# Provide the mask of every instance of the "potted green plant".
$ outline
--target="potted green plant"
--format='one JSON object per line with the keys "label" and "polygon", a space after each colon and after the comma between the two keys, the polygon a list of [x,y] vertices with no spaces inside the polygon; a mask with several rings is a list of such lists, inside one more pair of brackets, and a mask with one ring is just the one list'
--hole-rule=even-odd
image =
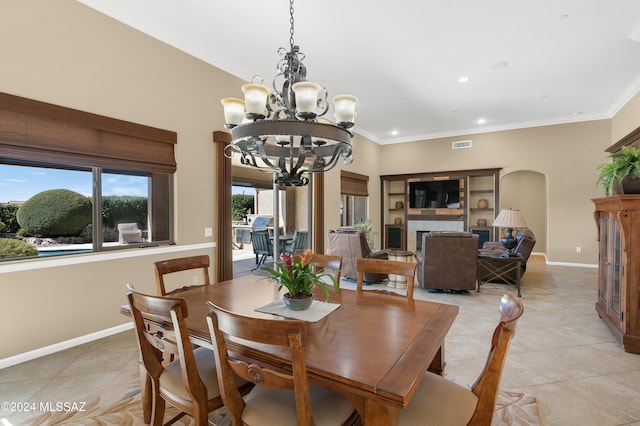
{"label": "potted green plant", "polygon": [[373,225],[371,221],[367,219],[368,220],[361,220],[356,222],[353,227],[362,231],[365,235],[368,244],[371,251],[375,251],[374,244],[374,238],[376,234],[373,229]]}
{"label": "potted green plant", "polygon": [[339,291],[339,284],[333,274],[325,273],[323,268],[314,272],[312,258],[313,252],[308,250],[303,253],[297,254],[286,253],[281,256],[282,261],[275,264],[276,268],[265,267],[264,270],[269,273],[268,279],[278,283],[278,290],[285,288],[289,291],[283,295],[283,302],[292,310],[302,310],[307,309],[311,306],[314,296],[312,289],[317,286],[322,288],[325,297],[325,301],[329,301],[330,297],[327,280],[332,283],[336,291]]}
{"label": "potted green plant", "polygon": [[597,183],[603,185],[605,192],[607,196],[611,195],[616,185],[621,185],[617,192],[622,193],[639,193],[632,188],[640,178],[640,149],[629,146],[623,146],[620,151],[612,153],[608,156],[612,161],[599,166],[600,172]]}

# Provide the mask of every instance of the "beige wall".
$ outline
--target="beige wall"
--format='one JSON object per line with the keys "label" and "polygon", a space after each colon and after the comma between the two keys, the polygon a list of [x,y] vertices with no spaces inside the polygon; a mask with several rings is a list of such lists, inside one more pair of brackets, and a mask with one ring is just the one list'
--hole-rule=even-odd
{"label": "beige wall", "polygon": [[[533,251],[543,251],[551,262],[563,262],[585,264],[594,264],[598,261],[591,198],[603,195],[602,188],[596,186],[597,166],[605,160],[604,149],[611,144],[611,120],[601,120],[588,122],[468,135],[463,137],[436,139],[381,147],[380,174],[396,174],[488,168],[502,168],[501,177],[517,171],[530,171],[545,175],[547,183],[546,194],[547,199],[539,202],[549,206],[545,220],[548,229],[535,230],[536,234],[546,233],[546,247],[536,246]],[[472,139],[472,148],[451,150],[451,141]],[[523,211],[526,216],[537,217],[538,213]],[[582,248],[582,253],[575,253],[578,246]],[[541,197],[540,193],[536,192],[530,196]]]}
{"label": "beige wall", "polygon": [[[213,257],[215,237],[204,238],[204,227],[215,227],[214,191],[215,183],[212,132],[223,128],[221,97],[238,92],[241,81],[167,45],[159,42],[72,0],[31,0],[27,2],[3,2],[0,12],[0,51],[3,57],[0,72],[0,91],[16,95],[177,132],[175,198],[176,245],[163,250],[180,250],[191,247],[196,248],[183,254],[209,253]],[[144,290],[155,292],[152,262],[161,258],[176,257],[170,253],[149,249],[146,256],[99,261],[102,255],[95,255],[90,263],[15,272],[15,265],[0,264],[0,290],[4,304],[0,312],[1,332],[0,359],[129,322],[117,308],[126,301],[126,283],[131,281]]]}
{"label": "beige wall", "polygon": [[613,144],[640,126],[640,93],[638,93],[616,114],[612,120],[612,136],[611,140]]}
{"label": "beige wall", "polygon": [[535,252],[540,253],[547,253],[547,245],[546,230],[548,225],[546,220],[548,208],[547,201],[547,183],[546,176],[540,173],[529,171],[516,171],[502,176],[500,183],[500,208],[511,208],[521,210],[525,219],[527,226],[534,234],[536,238]]}
{"label": "beige wall", "polygon": [[[369,176],[368,187],[369,196],[368,205],[369,217],[375,227],[381,223],[380,210],[381,200],[379,175],[381,175],[377,166],[380,162],[381,151],[378,145],[366,138],[356,134],[352,141],[354,161],[348,165],[341,162],[333,169],[325,174],[325,231],[336,229],[340,226],[340,169]],[[378,229],[375,238],[375,247],[381,247],[381,236]],[[328,245],[325,232],[325,250]],[[354,131],[358,131],[357,122]]]}
{"label": "beige wall", "polygon": [[[31,0],[27,2],[3,2],[0,17],[2,64],[0,68],[0,91],[177,132],[175,196],[176,246],[106,255],[100,254],[85,255],[79,263],[57,260],[39,261],[37,269],[26,269],[15,263],[0,263],[0,289],[3,299],[0,359],[130,322],[118,310],[125,301],[125,283],[132,282],[143,291],[154,292],[152,261],[203,252],[213,256],[215,238],[204,237],[204,227],[215,227],[214,191],[215,181],[212,131],[223,129],[221,97],[239,95],[240,80],[71,0]],[[354,162],[350,165],[340,165],[325,175],[325,230],[339,227],[340,168],[369,176],[369,210],[372,221],[380,227],[380,174],[502,167],[504,175],[523,170],[539,173],[547,177],[547,255],[551,261],[596,264],[595,235],[590,198],[602,195],[602,189],[595,187],[596,168],[604,159],[604,149],[612,143],[612,134],[623,134],[640,122],[638,102],[636,98],[619,118],[611,120],[499,132],[386,146],[380,146],[360,136],[353,138]],[[450,142],[459,139],[473,139],[473,149],[451,151]],[[574,251],[578,244],[584,249],[579,256]],[[379,234],[375,245],[381,246]]]}

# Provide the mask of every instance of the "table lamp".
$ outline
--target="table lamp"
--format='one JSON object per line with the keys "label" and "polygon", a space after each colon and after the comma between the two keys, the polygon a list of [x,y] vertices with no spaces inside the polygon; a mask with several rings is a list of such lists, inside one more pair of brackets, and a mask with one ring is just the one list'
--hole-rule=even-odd
{"label": "table lamp", "polygon": [[519,210],[506,209],[502,209],[494,221],[492,226],[506,229],[506,235],[501,240],[502,245],[505,247],[506,252],[504,256],[506,257],[513,256],[513,250],[516,246],[517,242],[513,235],[513,229],[523,228],[527,227],[526,223],[522,214]]}

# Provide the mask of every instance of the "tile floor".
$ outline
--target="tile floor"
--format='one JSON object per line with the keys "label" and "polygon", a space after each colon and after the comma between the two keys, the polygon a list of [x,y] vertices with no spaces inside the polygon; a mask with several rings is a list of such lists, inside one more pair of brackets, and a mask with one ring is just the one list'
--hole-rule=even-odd
{"label": "tile floor", "polygon": [[[537,398],[541,425],[592,425],[597,426],[640,425],[640,355],[626,353],[597,315],[594,308],[597,292],[597,269],[546,265],[542,256],[532,256],[522,282],[525,310],[509,353],[502,380],[503,389],[529,393]],[[136,369],[135,339],[132,332],[125,332],[0,371],[0,401],[40,401],[81,400],[82,396],[104,388],[120,376]],[[460,313],[446,340],[447,372],[469,383],[474,381],[484,363],[489,340],[498,318],[497,308],[500,296],[507,290],[513,290],[508,285],[483,284],[480,293],[473,292],[469,295],[433,294],[417,288],[414,297],[459,305]],[[0,426],[23,424],[0,410]],[[354,285],[344,282],[345,288]]]}

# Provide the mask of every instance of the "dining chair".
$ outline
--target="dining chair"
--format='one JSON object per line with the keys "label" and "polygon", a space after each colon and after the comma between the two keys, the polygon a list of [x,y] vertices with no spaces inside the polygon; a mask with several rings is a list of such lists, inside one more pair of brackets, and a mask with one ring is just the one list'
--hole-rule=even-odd
{"label": "dining chair", "polygon": [[[273,257],[273,245],[268,231],[266,230],[252,231],[252,244],[254,253],[256,256],[256,266],[251,270],[255,270],[259,268],[263,265],[267,257],[269,256]],[[259,255],[261,257],[258,259]]]}
{"label": "dining chair", "polygon": [[[143,404],[146,404],[144,423],[151,423],[156,426],[163,424],[166,402],[182,411],[169,424],[186,414],[192,416],[196,426],[208,425],[208,413],[223,406],[213,352],[209,349],[201,348],[193,349],[188,337],[185,321],[188,315],[185,299],[146,295],[138,292],[129,284],[128,298],[135,328],[141,358],[142,396]],[[243,381],[234,382],[236,386],[244,384],[243,393],[250,385]],[[176,355],[177,360],[167,363],[171,355]]]}
{"label": "dining chair", "polygon": [[363,285],[365,273],[369,273],[401,275],[407,277],[406,298],[413,301],[414,282],[417,264],[416,263],[381,259],[357,258],[357,292],[369,291],[398,296],[403,296],[399,293],[384,289],[364,290]]}
{"label": "dining chair", "polygon": [[[268,426],[323,425],[350,425],[359,420],[359,416],[352,405],[340,395],[324,388],[309,384],[305,360],[305,338],[307,330],[307,322],[300,320],[275,320],[247,317],[226,310],[211,302],[207,302],[211,310],[207,318],[212,340],[216,348],[215,357],[222,397],[230,416],[232,425]],[[240,339],[251,342],[288,348],[291,358],[291,367],[266,364],[256,359],[247,360],[238,356],[236,351],[227,351],[227,339]],[[234,384],[234,376],[238,376],[250,382],[256,385],[243,399]]]}
{"label": "dining chair", "polygon": [[332,272],[337,282],[339,283],[341,279],[342,260],[342,256],[336,256],[314,253],[311,258],[312,263],[315,270],[323,269],[327,272]]}
{"label": "dining chair", "polygon": [[[326,273],[332,273],[337,283],[339,284],[341,279],[342,260],[342,256],[336,256],[314,253],[311,258],[314,272],[322,269]],[[333,285],[327,287],[329,290],[329,301],[334,302],[339,302],[338,294],[334,289]],[[324,299],[325,295],[323,291],[319,286],[315,286],[313,291],[317,298]]]}
{"label": "dining chair", "polygon": [[[209,271],[210,259],[208,255],[198,255],[189,257],[179,258],[160,261],[154,263],[155,267],[156,284],[158,295],[164,296],[170,294],[180,291],[199,285],[210,285]],[[193,269],[202,269],[201,284],[193,284],[182,287],[166,292],[165,275]]]}
{"label": "dining chair", "polygon": [[411,425],[490,425],[494,410],[503,368],[509,344],[515,334],[516,324],[523,313],[524,307],[521,301],[509,291],[501,298],[499,308],[501,318],[493,334],[488,357],[481,374],[470,389],[457,384],[439,375],[426,372],[420,384],[407,407],[400,412],[400,425]]}
{"label": "dining chair", "polygon": [[284,245],[284,251],[290,253],[301,253],[308,249],[309,231],[299,231],[295,230],[291,243]]}

